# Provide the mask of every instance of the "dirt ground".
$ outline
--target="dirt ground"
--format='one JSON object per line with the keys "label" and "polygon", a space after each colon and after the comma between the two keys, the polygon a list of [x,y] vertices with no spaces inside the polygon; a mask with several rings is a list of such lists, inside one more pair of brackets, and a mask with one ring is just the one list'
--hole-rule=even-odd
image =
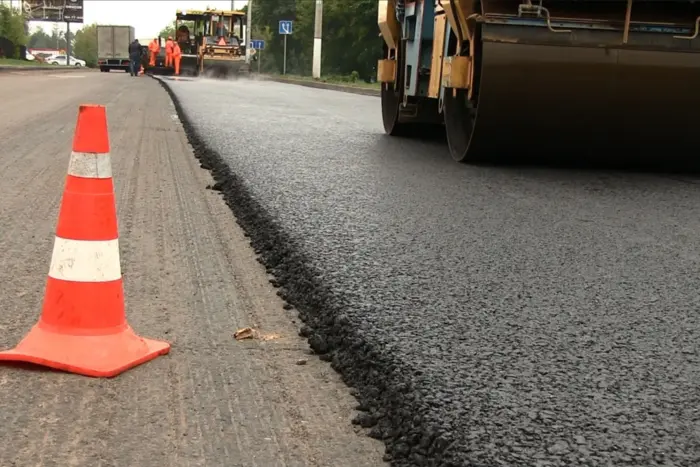
{"label": "dirt ground", "polygon": [[[294,311],[285,311],[236,222],[217,192],[204,188],[212,181],[192,155],[174,109],[164,90],[150,77],[132,78],[127,74],[90,72],[48,75],[28,72],[10,72],[0,75],[0,99],[4,121],[0,125],[0,303],[0,348],[14,347],[39,317],[78,106],[83,102],[107,105],[120,231],[120,239],[128,321],[139,334],[171,341],[171,353],[112,379],[99,379],[10,365],[0,366],[0,466],[304,466],[353,467],[382,465],[383,445],[356,431],[350,422],[356,403],[329,365],[308,354],[308,344],[298,336]],[[262,332],[282,336],[268,341],[235,341],[235,329],[254,325]]]}

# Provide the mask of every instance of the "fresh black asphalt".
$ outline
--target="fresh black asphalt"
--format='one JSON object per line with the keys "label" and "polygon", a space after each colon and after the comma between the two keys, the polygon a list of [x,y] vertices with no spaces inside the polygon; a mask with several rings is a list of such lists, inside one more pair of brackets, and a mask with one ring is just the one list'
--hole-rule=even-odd
{"label": "fresh black asphalt", "polygon": [[378,98],[269,82],[165,81],[203,166],[213,171],[217,184],[270,272],[275,274],[281,295],[301,312],[312,347],[332,364],[355,389],[364,414],[355,420],[387,443],[387,459],[397,466],[560,466],[577,465],[692,466],[700,464],[700,362],[699,353],[700,189],[694,177],[530,166],[472,167],[451,162],[444,142],[396,139],[383,135]]}

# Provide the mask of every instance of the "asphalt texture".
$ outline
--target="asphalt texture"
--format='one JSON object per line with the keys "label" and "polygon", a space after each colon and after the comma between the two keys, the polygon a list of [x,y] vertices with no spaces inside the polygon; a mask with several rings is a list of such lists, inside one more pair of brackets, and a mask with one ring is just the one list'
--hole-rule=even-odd
{"label": "asphalt texture", "polygon": [[383,135],[379,99],[272,82],[189,80],[162,80],[163,85],[170,90],[202,166],[209,169],[267,269],[276,276],[281,296],[298,308],[306,324],[301,333],[356,391],[364,412],[354,420],[386,443],[386,459],[396,466],[619,466],[697,466],[700,462],[700,383],[698,270],[700,266],[700,187],[695,176],[537,166],[465,166],[451,161],[444,141],[398,139]]}
{"label": "asphalt texture", "polygon": [[[39,319],[78,108],[81,103],[106,104],[120,233],[120,248],[128,321],[138,334],[171,342],[170,353],[111,379],[95,379],[18,365],[0,365],[0,466],[119,466],[178,467],[182,466],[269,467],[381,466],[383,446],[351,424],[357,402],[330,365],[311,354],[307,342],[298,335],[298,318],[279,297],[246,238],[219,193],[206,188],[214,183],[208,171],[200,169],[169,96],[156,81],[147,77],[132,78],[126,73],[76,73],[61,75],[0,75],[0,97],[3,119],[0,125],[0,303],[0,348],[14,347]],[[234,340],[235,330],[251,326],[259,331],[259,339]]]}

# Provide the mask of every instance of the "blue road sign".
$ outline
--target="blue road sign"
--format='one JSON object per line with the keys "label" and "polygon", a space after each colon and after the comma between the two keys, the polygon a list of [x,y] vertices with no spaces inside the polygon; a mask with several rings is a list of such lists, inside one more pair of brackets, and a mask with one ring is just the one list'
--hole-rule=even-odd
{"label": "blue road sign", "polygon": [[293,21],[285,20],[283,21],[279,21],[279,34],[282,35],[291,35],[293,30]]}
{"label": "blue road sign", "polygon": [[251,49],[258,50],[264,50],[265,46],[265,41],[263,40],[254,40],[252,41],[251,41],[249,46]]}

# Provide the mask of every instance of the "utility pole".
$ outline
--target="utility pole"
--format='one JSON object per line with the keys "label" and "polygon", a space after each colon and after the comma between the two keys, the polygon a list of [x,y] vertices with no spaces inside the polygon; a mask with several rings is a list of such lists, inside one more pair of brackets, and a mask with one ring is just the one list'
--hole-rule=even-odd
{"label": "utility pole", "polygon": [[314,33],[313,56],[312,74],[313,78],[318,79],[321,77],[321,59],[322,37],[322,28],[323,20],[322,22],[323,10],[323,0],[316,0],[315,13],[315,28]]}
{"label": "utility pole", "polygon": [[70,22],[66,21],[66,31],[65,38],[67,47],[66,48],[67,53],[66,56],[67,62],[66,62],[69,67],[71,63],[70,61],[72,52],[72,49],[70,39],[71,32],[70,29]]}
{"label": "utility pole", "polygon": [[250,43],[252,39],[252,20],[253,0],[248,0],[247,4],[246,25],[245,43],[246,49],[245,48],[246,55],[245,60],[247,64],[250,64],[251,56]]}

